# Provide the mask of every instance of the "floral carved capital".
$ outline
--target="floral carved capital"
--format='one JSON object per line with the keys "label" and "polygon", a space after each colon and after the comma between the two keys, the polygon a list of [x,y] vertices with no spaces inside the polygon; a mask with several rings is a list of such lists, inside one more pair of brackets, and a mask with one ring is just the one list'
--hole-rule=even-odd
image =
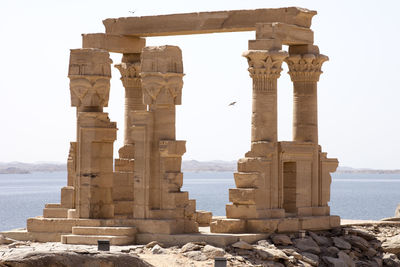
{"label": "floral carved capital", "polygon": [[320,76],[323,72],[321,70],[322,64],[330,59],[326,56],[321,54],[304,54],[302,55],[291,55],[284,60],[288,64],[289,70],[289,74],[293,82],[300,81],[312,81],[317,82]]}
{"label": "floral carved capital", "polygon": [[140,73],[141,69],[140,62],[135,62],[137,63],[124,63],[116,64],[115,67],[119,70],[121,74],[121,78],[120,78],[125,88],[130,87],[140,87]]}

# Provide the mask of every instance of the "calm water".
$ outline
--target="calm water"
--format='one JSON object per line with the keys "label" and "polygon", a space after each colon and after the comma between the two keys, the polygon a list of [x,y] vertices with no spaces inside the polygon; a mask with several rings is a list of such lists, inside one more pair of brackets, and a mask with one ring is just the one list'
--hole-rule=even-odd
{"label": "calm water", "polygon": [[[349,219],[378,219],[393,216],[395,208],[400,201],[400,174],[333,174],[331,198],[331,213]],[[60,188],[66,184],[66,172],[55,172],[53,173],[40,173],[9,175],[0,175],[0,231],[21,227],[25,227],[26,218],[41,215],[45,203],[56,203],[60,201]],[[197,199],[197,209],[210,210],[216,215],[225,215],[225,206],[228,202],[228,188],[234,188],[233,174],[228,172],[186,172],[182,190],[189,191],[190,199]]]}

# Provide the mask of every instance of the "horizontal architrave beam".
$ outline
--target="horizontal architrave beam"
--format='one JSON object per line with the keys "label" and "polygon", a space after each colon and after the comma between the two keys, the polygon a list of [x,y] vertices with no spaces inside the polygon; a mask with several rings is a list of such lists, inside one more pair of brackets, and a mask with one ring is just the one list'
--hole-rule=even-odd
{"label": "horizontal architrave beam", "polygon": [[103,21],[106,29],[106,33],[110,34],[134,36],[140,37],[153,36],[184,35],[193,34],[227,32],[254,31],[257,23],[262,23],[281,22],[307,28],[311,26],[312,17],[316,14],[316,11],[312,11],[295,7],[287,7],[289,8],[266,9],[244,10],[190,13],[154,16],[132,17],[128,17],[112,19],[107,19]]}
{"label": "horizontal architrave beam", "polygon": [[143,38],[134,37],[130,36],[114,35],[102,33],[96,33],[92,34],[82,34],[82,48],[95,48],[102,49],[106,50],[110,52],[121,53],[140,53],[145,46],[146,40]]}

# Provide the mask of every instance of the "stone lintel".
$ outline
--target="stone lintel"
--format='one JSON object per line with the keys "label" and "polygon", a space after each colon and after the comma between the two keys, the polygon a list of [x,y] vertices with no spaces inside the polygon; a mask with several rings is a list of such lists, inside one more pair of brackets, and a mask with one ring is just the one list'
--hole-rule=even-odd
{"label": "stone lintel", "polygon": [[320,53],[319,48],[318,46],[310,44],[306,44],[304,45],[290,45],[289,48],[289,53],[290,55],[301,54],[318,54]]}
{"label": "stone lintel", "polygon": [[251,50],[282,50],[282,41],[278,39],[263,39],[259,40],[249,40],[248,45],[248,49]]}
{"label": "stone lintel", "polygon": [[112,34],[142,37],[149,36],[157,36],[180,35],[225,32],[254,31],[256,27],[256,23],[280,22],[310,28],[312,18],[318,12],[296,7],[288,7],[286,8],[256,9],[254,10],[238,10],[209,12],[191,13],[176,14],[153,16],[133,17],[111,18],[102,21],[106,29],[106,33]]}
{"label": "stone lintel", "polygon": [[312,30],[308,28],[277,22],[271,23],[256,23],[256,40],[269,39],[276,39],[281,40],[283,44],[288,45],[294,45],[313,44],[314,40],[314,34]]}
{"label": "stone lintel", "polygon": [[106,50],[110,52],[130,54],[133,53],[140,53],[145,46],[146,40],[143,38],[128,36],[116,35],[100,33],[94,33],[92,34],[82,34],[82,48],[97,48]]}

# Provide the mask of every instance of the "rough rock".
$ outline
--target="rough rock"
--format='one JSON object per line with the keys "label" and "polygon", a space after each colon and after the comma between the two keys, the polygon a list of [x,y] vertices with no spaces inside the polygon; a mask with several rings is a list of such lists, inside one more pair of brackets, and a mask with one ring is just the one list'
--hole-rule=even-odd
{"label": "rough rock", "polygon": [[368,242],[363,238],[359,236],[351,235],[347,236],[345,238],[346,242],[347,241],[354,247],[356,247],[364,251],[368,250],[368,249],[370,246]]}
{"label": "rough rock", "polygon": [[5,244],[10,244],[16,241],[17,240],[12,240],[14,239],[7,238],[0,234],[0,245]]}
{"label": "rough rock", "polygon": [[215,247],[210,245],[206,245],[202,250],[202,252],[208,257],[206,258],[212,259],[216,257],[221,257],[225,255],[225,251],[223,249]]}
{"label": "rough rock", "polygon": [[165,253],[165,249],[164,249],[157,244],[151,249],[151,252],[154,254],[163,254]]}
{"label": "rough rock", "polygon": [[285,246],[293,244],[293,243],[289,237],[290,236],[288,236],[284,234],[275,234],[271,236],[271,238],[272,242],[276,245],[281,245]]}
{"label": "rough rock", "polygon": [[184,252],[192,251],[201,250],[204,246],[194,243],[191,242],[186,244],[181,248],[181,253],[186,253]]}
{"label": "rough rock", "polygon": [[257,255],[262,259],[265,260],[272,260],[276,261],[280,259],[287,260],[289,260],[289,257],[282,251],[278,249],[261,247],[262,246],[257,246],[255,250]]}
{"label": "rough rock", "polygon": [[363,238],[368,241],[372,241],[372,240],[376,239],[375,235],[369,233],[363,230],[357,229],[347,228],[348,233],[351,234],[359,236]]}
{"label": "rough rock", "polygon": [[347,267],[346,263],[341,259],[330,257],[325,256],[325,257],[322,258],[327,265],[333,267]]}
{"label": "rough rock", "polygon": [[349,255],[342,251],[341,250],[338,254],[338,258],[344,261],[347,267],[355,267],[355,263],[354,262]]}
{"label": "rough rock", "polygon": [[289,256],[293,256],[296,259],[300,260],[302,259],[302,255],[297,252],[293,249],[282,249],[282,250],[285,254]]}
{"label": "rough rock", "polygon": [[254,247],[246,242],[242,241],[239,241],[237,242],[231,245],[233,246],[231,247],[235,247],[236,248],[249,250],[254,249],[252,248]]}
{"label": "rough rock", "polygon": [[320,236],[315,233],[311,232],[309,232],[309,234],[316,243],[321,246],[330,246],[332,243],[329,238],[328,238],[324,236]]}
{"label": "rough rock", "polygon": [[321,252],[320,248],[315,241],[310,238],[305,238],[303,239],[296,239],[295,242],[295,246],[300,250],[304,252],[308,252],[316,254],[318,254]]}
{"label": "rough rock", "polygon": [[368,250],[364,252],[367,257],[372,258],[377,254],[377,251],[375,249],[371,248],[368,249]]}
{"label": "rough rock", "polygon": [[152,241],[148,243],[148,245],[147,243],[145,247],[148,248],[152,248],[156,245],[160,245],[158,246],[163,247],[165,246],[163,244],[158,242],[159,241]]}
{"label": "rough rock", "polygon": [[334,244],[337,248],[346,250],[351,249],[351,244],[346,241],[343,239],[339,237],[333,237],[333,240]]}
{"label": "rough rock", "polygon": [[400,235],[397,235],[390,238],[388,238],[382,243],[382,247],[385,253],[386,252],[395,254],[399,254],[400,252]]}
{"label": "rough rock", "polygon": [[10,257],[0,261],[0,266],[15,267],[31,267],[35,266],[58,267],[96,266],[121,267],[125,266],[140,267],[151,267],[154,265],[147,263],[135,255],[123,253],[111,253],[107,252],[89,253],[81,254],[73,252],[65,252],[30,252],[23,255],[16,255],[16,257]]}
{"label": "rough rock", "polygon": [[302,260],[307,263],[308,263],[313,266],[318,266],[320,260],[318,256],[314,254],[306,252],[303,252],[302,255]]}
{"label": "rough rock", "polygon": [[400,261],[396,255],[391,253],[385,253],[382,258],[382,259],[384,266],[396,266],[396,267],[400,266]]}
{"label": "rough rock", "polygon": [[183,255],[193,260],[199,261],[203,261],[207,260],[207,256],[200,251],[190,251],[183,254]]}

